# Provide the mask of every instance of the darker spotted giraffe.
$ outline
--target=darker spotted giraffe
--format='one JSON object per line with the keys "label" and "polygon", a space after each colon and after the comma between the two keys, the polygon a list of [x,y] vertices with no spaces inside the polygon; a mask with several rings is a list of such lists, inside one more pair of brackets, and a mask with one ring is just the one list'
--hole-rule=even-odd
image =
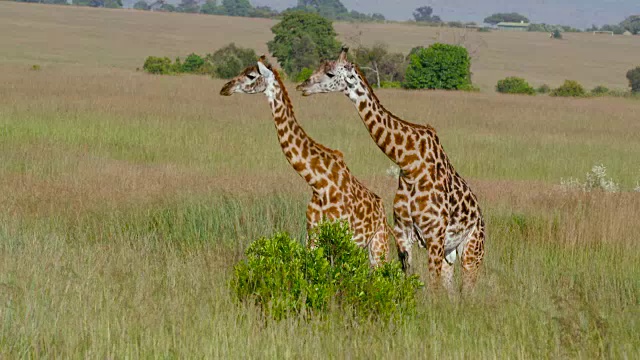
{"label": "darker spotted giraffe", "polygon": [[347,48],[343,50],[338,60],[324,62],[307,81],[297,87],[306,96],[317,93],[342,92],[353,101],[372,138],[381,150],[400,167],[401,173],[394,203],[395,232],[399,255],[404,269],[408,270],[411,264],[411,248],[415,242],[428,249],[429,274],[433,285],[437,284],[440,277],[449,291],[453,291],[453,264],[457,257],[461,257],[464,289],[471,289],[475,283],[484,252],[485,225],[476,197],[462,177],[454,169],[440,142],[435,130],[430,126],[415,124],[402,120],[384,108],[358,67],[347,60]]}
{"label": "darker spotted giraffe", "polygon": [[383,204],[380,198],[369,190],[354,177],[343,160],[343,155],[338,151],[330,149],[318,143],[308,136],[296,120],[290,99],[277,71],[264,64],[262,59],[254,66],[248,67],[238,76],[227,83],[221,91],[221,95],[229,96],[235,93],[255,94],[260,93],[266,94],[271,107],[279,141],[284,155],[295,170],[312,188],[313,194],[307,208],[307,229],[309,230],[324,218],[328,220],[347,219],[354,234],[354,240],[359,246],[368,249],[371,265],[379,264],[383,256],[388,259],[388,236],[390,232],[387,225]]}

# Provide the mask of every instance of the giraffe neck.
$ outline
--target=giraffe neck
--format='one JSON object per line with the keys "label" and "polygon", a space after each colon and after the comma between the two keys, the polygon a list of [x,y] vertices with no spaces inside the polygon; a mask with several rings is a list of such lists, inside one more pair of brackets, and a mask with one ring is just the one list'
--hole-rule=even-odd
{"label": "giraffe neck", "polygon": [[357,109],[362,120],[369,131],[371,136],[380,149],[393,161],[404,170],[406,170],[411,167],[415,157],[409,157],[405,147],[405,138],[410,135],[400,129],[406,129],[406,123],[396,117],[384,108],[359,69],[356,68],[355,83],[349,85],[345,93],[354,104]]}
{"label": "giraffe neck", "polygon": [[276,77],[272,84],[269,84],[265,93],[269,101],[278,137],[283,153],[298,174],[304,178],[309,182],[311,178],[309,168],[306,166],[309,161],[310,147],[315,143],[306,133],[296,120],[291,101],[284,85],[276,73]]}

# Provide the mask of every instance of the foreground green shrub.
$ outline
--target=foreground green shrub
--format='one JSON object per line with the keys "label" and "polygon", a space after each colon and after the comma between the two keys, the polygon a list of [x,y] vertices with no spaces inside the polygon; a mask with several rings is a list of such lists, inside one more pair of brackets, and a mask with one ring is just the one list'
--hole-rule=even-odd
{"label": "foreground green shrub", "polygon": [[148,56],[142,68],[146,71],[152,74],[170,74],[172,71],[172,63],[170,59],[166,57],[160,57]]}
{"label": "foreground green shrub", "polygon": [[629,81],[629,86],[631,87],[631,91],[634,93],[640,93],[640,66],[637,67],[633,69],[632,69],[627,72],[626,76]]}
{"label": "foreground green shrub", "polygon": [[535,95],[535,89],[529,85],[527,81],[521,78],[517,77],[509,77],[502,80],[499,80],[496,86],[496,91],[500,93],[515,94],[522,94]]}
{"label": "foreground green shrub", "polygon": [[570,80],[566,80],[563,85],[553,90],[550,95],[552,96],[567,97],[581,97],[586,95],[584,88],[576,81]]}
{"label": "foreground green shrub", "polygon": [[312,315],[320,315],[335,307],[360,317],[395,318],[413,310],[415,306],[415,292],[423,285],[415,275],[407,277],[402,271],[399,262],[388,262],[375,269],[370,269],[368,254],[354,243],[348,225],[340,222],[320,224],[311,235],[316,245],[315,250],[308,249],[285,234],[277,234],[270,238],[263,238],[256,241],[246,251],[247,259],[236,265],[231,283],[232,290],[239,300],[254,304],[261,308],[264,313],[277,320],[293,315],[303,314]]}
{"label": "foreground green shrub", "polygon": [[417,49],[410,57],[410,63],[406,72],[404,87],[411,89],[436,89],[457,90],[463,88],[471,83],[470,58],[468,52],[464,47],[455,45],[436,43],[425,49]]}

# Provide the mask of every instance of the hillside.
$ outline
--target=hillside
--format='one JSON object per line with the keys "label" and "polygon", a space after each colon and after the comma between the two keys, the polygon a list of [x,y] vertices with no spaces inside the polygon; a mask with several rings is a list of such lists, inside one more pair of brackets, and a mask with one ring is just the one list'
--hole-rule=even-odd
{"label": "hillside", "polygon": [[[147,55],[183,56],[191,52],[209,53],[230,42],[253,48],[260,53],[267,52],[266,44],[272,37],[270,27],[276,22],[271,20],[174,13],[155,13],[130,10],[116,10],[0,2],[0,47],[10,50],[0,54],[0,63],[27,64],[72,64],[90,66],[116,67],[133,70],[141,65]],[[336,23],[335,27],[342,40],[352,45],[358,42],[369,44],[379,41],[389,44],[392,50],[406,53],[414,46],[427,45],[436,41],[463,43],[475,53],[473,64],[474,82],[484,90],[491,90],[498,79],[508,76],[523,76],[535,85],[546,83],[554,86],[566,79],[576,79],[588,87],[602,84],[614,88],[623,88],[627,86],[624,74],[630,68],[637,65],[640,58],[640,37],[631,37],[584,34],[565,34],[565,40],[551,40],[546,33],[526,33],[504,32],[482,33],[457,29],[442,29],[400,24],[362,24]]]}

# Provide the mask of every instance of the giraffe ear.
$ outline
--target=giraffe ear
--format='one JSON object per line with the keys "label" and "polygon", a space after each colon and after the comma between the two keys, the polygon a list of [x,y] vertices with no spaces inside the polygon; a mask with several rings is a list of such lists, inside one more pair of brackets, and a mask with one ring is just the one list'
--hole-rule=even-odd
{"label": "giraffe ear", "polygon": [[347,46],[343,45],[338,60],[340,62],[348,62],[347,55],[349,49]]}
{"label": "giraffe ear", "polygon": [[265,78],[271,78],[274,76],[273,72],[266,67],[261,61],[258,61],[257,63],[260,74]]}

